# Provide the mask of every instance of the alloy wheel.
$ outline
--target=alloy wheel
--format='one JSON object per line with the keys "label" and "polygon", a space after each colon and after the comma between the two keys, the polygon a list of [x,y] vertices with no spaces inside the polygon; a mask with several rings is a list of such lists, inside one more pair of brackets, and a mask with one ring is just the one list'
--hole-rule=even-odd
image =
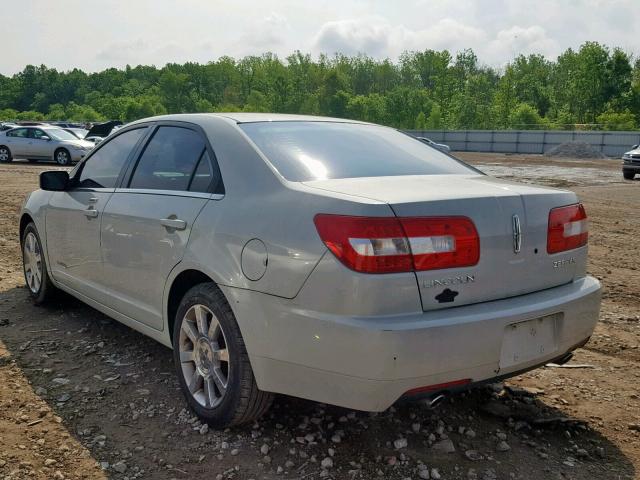
{"label": "alloy wheel", "polygon": [[42,281],[43,269],[41,251],[39,241],[33,232],[29,232],[25,238],[23,249],[23,258],[25,275],[28,287],[32,293],[36,294],[39,292]]}
{"label": "alloy wheel", "polygon": [[56,154],[56,162],[61,165],[67,165],[69,162],[69,155],[66,151],[62,150],[59,150]]}
{"label": "alloy wheel", "polygon": [[222,402],[227,391],[230,369],[229,355],[225,336],[221,326],[216,316],[207,306],[200,304],[195,304],[188,309],[182,321],[179,337],[179,349],[181,368],[188,390],[195,400],[202,406],[206,408],[214,408]]}
{"label": "alloy wheel", "polygon": [[8,162],[10,158],[10,155],[8,149],[4,148],[0,148],[0,162]]}

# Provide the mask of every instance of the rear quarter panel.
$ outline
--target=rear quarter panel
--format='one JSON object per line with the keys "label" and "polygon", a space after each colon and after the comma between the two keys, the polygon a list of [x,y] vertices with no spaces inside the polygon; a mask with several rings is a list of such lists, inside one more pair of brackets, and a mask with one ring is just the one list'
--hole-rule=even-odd
{"label": "rear quarter panel", "polygon": [[[393,216],[392,210],[383,202],[318,191],[297,183],[287,182],[272,170],[235,124],[218,120],[204,125],[216,155],[225,187],[223,199],[209,201],[200,214],[192,231],[187,252],[180,266],[181,269],[194,268],[201,270],[222,285],[248,289],[292,299],[327,249],[318,235],[313,220],[316,213],[336,213],[356,215]],[[241,263],[243,247],[252,239],[260,239],[267,249],[266,270],[263,277],[251,281],[243,272]]]}

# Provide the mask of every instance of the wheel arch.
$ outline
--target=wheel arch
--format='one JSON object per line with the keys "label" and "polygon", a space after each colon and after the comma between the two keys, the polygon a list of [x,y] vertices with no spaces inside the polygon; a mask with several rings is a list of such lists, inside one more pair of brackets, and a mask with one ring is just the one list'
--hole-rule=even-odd
{"label": "wheel arch", "polygon": [[24,231],[29,223],[34,223],[35,225],[35,221],[33,218],[29,213],[23,213],[20,218],[19,228],[19,232],[20,244],[22,245]]}
{"label": "wheel arch", "polygon": [[173,343],[173,332],[176,314],[182,299],[188,290],[199,284],[206,283],[216,283],[211,277],[200,270],[190,268],[182,271],[174,277],[168,290],[166,306],[165,310],[166,314],[169,338],[169,342]]}

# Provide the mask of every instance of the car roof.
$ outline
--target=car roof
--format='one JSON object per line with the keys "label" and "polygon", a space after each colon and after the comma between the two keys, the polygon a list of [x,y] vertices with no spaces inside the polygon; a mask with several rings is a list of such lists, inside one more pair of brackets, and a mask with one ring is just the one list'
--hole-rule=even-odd
{"label": "car roof", "polygon": [[220,118],[232,121],[236,123],[271,122],[303,121],[310,122],[330,122],[367,124],[367,122],[338,118],[318,116],[290,114],[270,113],[229,112],[223,112],[219,113],[204,113],[182,114],[174,114],[145,118],[132,123],[156,121],[193,121],[204,120],[214,118]]}

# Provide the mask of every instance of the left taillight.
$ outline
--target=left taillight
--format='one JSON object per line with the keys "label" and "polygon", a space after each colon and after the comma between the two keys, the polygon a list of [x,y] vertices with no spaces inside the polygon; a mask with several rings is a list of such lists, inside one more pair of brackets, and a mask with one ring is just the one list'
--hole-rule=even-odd
{"label": "left taillight", "polygon": [[587,244],[588,240],[588,225],[586,212],[583,205],[579,203],[562,207],[552,209],[549,214],[547,242],[547,252],[551,254],[574,249],[581,247]]}
{"label": "left taillight", "polygon": [[477,264],[479,257],[479,238],[473,222],[469,218],[460,216],[444,217],[367,217],[320,214],[313,219],[322,241],[342,263],[355,271],[369,273],[385,273],[419,271],[469,266]]}

